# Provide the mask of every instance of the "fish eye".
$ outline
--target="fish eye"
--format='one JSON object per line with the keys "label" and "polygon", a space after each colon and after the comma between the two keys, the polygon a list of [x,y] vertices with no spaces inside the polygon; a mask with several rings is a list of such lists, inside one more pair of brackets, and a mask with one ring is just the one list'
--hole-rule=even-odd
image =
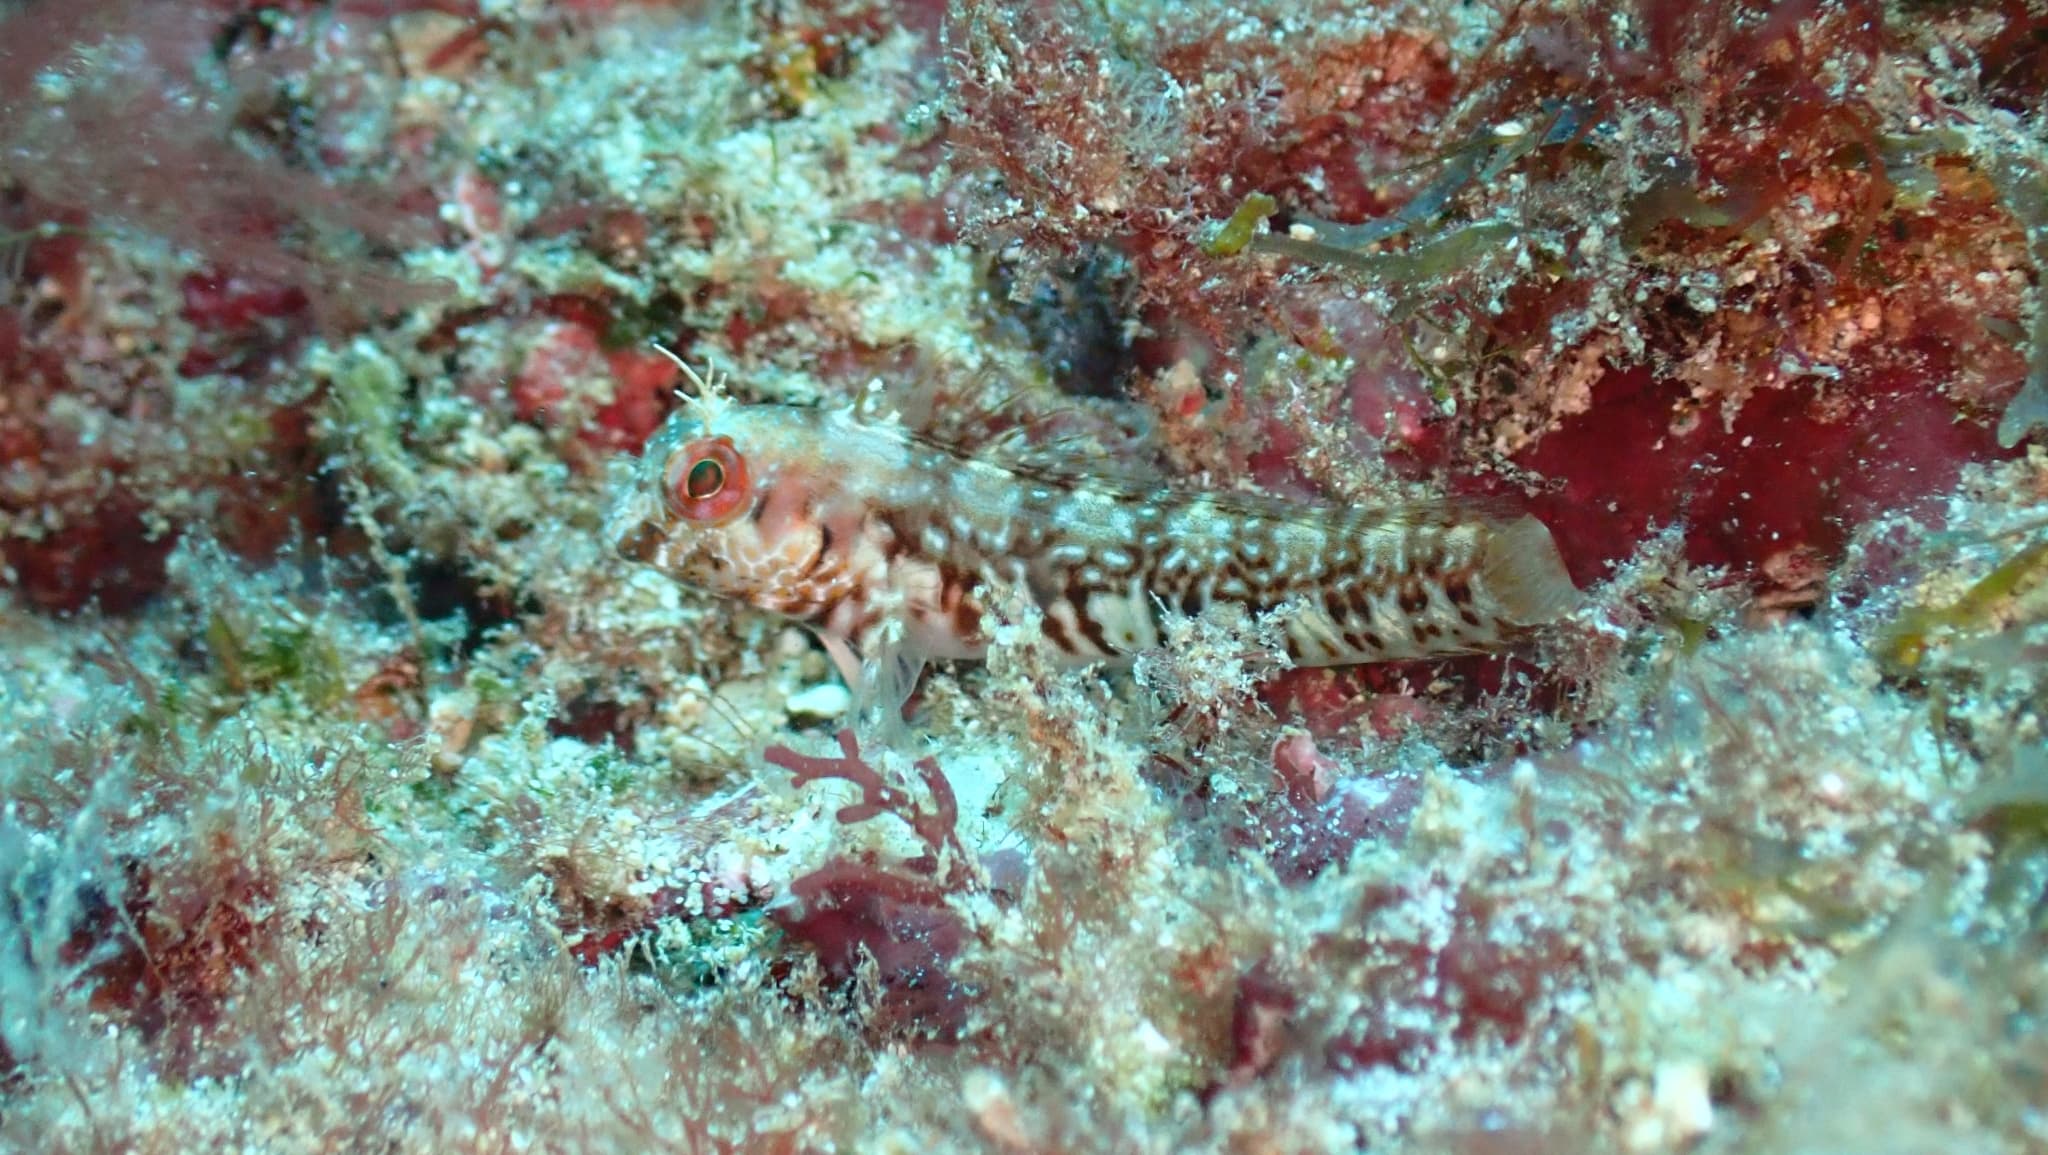
{"label": "fish eye", "polygon": [[750,481],[745,459],[727,436],[694,439],[671,455],[665,478],[666,498],[670,508],[677,516],[693,522],[719,524],[732,518],[751,502]]}
{"label": "fish eye", "polygon": [[689,499],[699,501],[709,500],[714,497],[723,489],[725,482],[725,472],[723,467],[715,458],[705,457],[697,460],[687,474],[683,490]]}

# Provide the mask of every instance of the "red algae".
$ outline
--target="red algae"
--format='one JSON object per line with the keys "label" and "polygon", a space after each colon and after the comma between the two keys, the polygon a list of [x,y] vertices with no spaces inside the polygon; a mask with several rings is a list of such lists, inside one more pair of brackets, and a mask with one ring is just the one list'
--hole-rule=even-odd
{"label": "red algae", "polygon": [[1915,507],[1952,487],[1967,462],[1991,457],[1997,451],[1988,428],[1956,419],[1952,402],[1922,393],[1914,380],[1869,390],[1834,414],[1826,402],[1790,389],[1751,399],[1729,425],[1706,417],[1674,420],[1686,397],[1640,370],[1615,375],[1594,385],[1594,404],[1515,459],[1517,464],[1563,483],[1530,499],[1530,508],[1554,529],[1576,580],[1592,583],[1628,557],[1655,525],[1686,525],[1687,557],[1697,565],[1731,568],[1770,586],[1772,560],[1805,552],[1824,570],[1833,567],[1856,528],[1883,513]]}

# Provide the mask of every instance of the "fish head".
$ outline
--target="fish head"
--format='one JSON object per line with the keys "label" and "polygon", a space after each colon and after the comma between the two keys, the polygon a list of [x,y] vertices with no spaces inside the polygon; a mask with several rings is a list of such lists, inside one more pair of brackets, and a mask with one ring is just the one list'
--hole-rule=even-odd
{"label": "fish head", "polygon": [[825,531],[816,515],[838,488],[829,468],[821,468],[819,419],[815,411],[785,406],[697,402],[671,415],[650,439],[639,461],[626,466],[605,531],[613,548],[625,559],[649,566],[686,585],[782,612],[801,598],[792,581],[813,568],[826,543]]}

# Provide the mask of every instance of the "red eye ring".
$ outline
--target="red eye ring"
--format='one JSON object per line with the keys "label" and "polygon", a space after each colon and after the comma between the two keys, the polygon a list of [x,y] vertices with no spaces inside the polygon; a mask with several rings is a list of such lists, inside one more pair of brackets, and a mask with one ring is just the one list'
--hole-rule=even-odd
{"label": "red eye ring", "polygon": [[727,437],[719,436],[695,440],[671,455],[665,478],[668,502],[679,516],[694,522],[718,523],[728,520],[749,504],[751,497],[751,483],[745,460]]}

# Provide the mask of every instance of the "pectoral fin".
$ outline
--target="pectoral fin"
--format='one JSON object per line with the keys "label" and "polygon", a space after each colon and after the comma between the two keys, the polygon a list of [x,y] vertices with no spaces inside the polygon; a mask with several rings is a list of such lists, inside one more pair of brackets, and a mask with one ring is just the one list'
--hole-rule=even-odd
{"label": "pectoral fin", "polygon": [[887,743],[902,734],[905,709],[928,664],[924,655],[903,641],[878,644],[864,655],[845,638],[834,635],[820,635],[820,640],[854,698],[855,732],[865,738],[874,737]]}

